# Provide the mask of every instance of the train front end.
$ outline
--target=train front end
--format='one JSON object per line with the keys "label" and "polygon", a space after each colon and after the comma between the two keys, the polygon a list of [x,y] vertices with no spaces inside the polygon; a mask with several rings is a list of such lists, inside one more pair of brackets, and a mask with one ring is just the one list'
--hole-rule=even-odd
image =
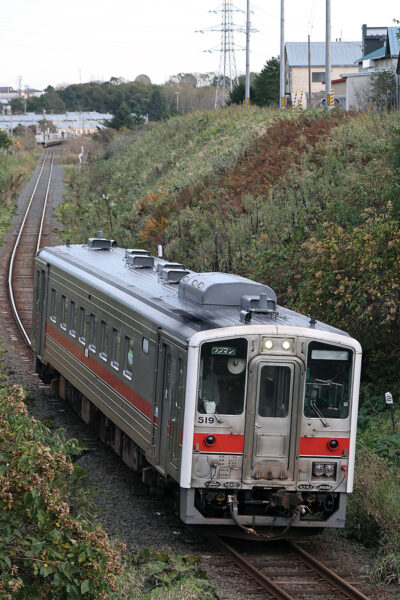
{"label": "train front end", "polygon": [[195,334],[190,341],[183,441],[181,481],[181,517],[184,522],[193,524],[234,525],[249,532],[262,528],[305,528],[344,527],[347,497],[353,487],[355,445],[361,358],[361,349],[358,342],[344,334],[316,328],[312,321],[308,327],[293,327],[275,324],[255,325],[248,324]]}

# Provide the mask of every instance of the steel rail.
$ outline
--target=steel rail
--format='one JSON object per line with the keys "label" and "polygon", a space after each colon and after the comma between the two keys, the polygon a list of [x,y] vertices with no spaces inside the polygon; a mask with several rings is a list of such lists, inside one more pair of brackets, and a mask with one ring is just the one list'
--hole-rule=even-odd
{"label": "steel rail", "polygon": [[42,236],[44,221],[48,202],[49,192],[52,176],[54,164],[55,156],[55,152],[53,151],[48,182],[42,212],[41,220],[38,234],[36,250],[36,255],[39,250]]}
{"label": "steel rail", "polygon": [[[293,552],[307,568],[314,572],[319,578],[328,583],[332,590],[338,592],[349,600],[371,600],[367,596],[355,588],[322,563],[289,539],[283,540],[289,545]],[[270,593],[275,599],[295,600],[295,597],[286,592],[282,587],[277,584],[248,561],[238,552],[218,536],[210,534],[203,536],[208,539],[218,548],[227,555],[243,570],[255,581]]]}
{"label": "steel rail", "polygon": [[280,587],[276,585],[273,581],[258,570],[258,569],[245,559],[234,549],[220,538],[210,534],[205,536],[208,539],[218,548],[231,557],[236,564],[249,575],[255,581],[266,590],[277,600],[295,600],[295,598],[287,593]]}
{"label": "steel rail", "polygon": [[296,544],[291,540],[286,540],[297,554],[301,557],[302,561],[312,570],[329,583],[344,594],[351,600],[370,600],[369,598],[344,580],[338,575]]}
{"label": "steel rail", "polygon": [[9,263],[8,282],[8,291],[11,305],[11,309],[14,317],[27,345],[31,348],[31,341],[24,327],[21,319],[19,315],[15,300],[12,282],[15,259],[20,241],[30,209],[34,199],[36,192],[38,186],[50,151],[46,151],[42,165],[36,181],[36,183],[24,215],[14,246]]}

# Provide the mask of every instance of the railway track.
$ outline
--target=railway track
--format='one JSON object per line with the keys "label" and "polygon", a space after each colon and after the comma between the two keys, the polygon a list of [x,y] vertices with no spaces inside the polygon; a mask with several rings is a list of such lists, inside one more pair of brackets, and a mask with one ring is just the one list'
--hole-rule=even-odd
{"label": "railway track", "polygon": [[281,540],[267,544],[247,546],[245,551],[238,549],[238,542],[229,542],[218,536],[207,536],[210,541],[246,573],[249,579],[248,588],[248,600],[270,599],[283,600],[370,600],[366,596],[296,544],[290,540]]}
{"label": "railway track", "polygon": [[24,340],[30,348],[31,327],[34,283],[33,262],[34,257],[41,245],[42,240],[46,233],[45,219],[56,152],[54,149],[44,150],[41,166],[15,241],[11,253],[8,271],[8,294],[12,313]]}

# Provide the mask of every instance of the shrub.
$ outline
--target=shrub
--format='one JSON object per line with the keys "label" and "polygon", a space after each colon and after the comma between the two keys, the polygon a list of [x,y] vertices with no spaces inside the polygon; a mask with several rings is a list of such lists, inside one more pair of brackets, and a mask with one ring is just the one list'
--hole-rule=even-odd
{"label": "shrub", "polygon": [[355,482],[354,492],[349,498],[346,526],[346,532],[368,546],[376,548],[376,558],[372,576],[374,580],[389,583],[400,583],[400,478],[398,470],[392,467],[384,458],[380,457],[370,449],[363,438],[359,443],[356,455]]}
{"label": "shrub", "polygon": [[0,598],[6,600],[28,597],[37,597],[38,589],[41,599],[68,600],[84,597],[88,599],[107,600],[115,589],[116,578],[122,571],[119,551],[112,548],[104,532],[83,519],[73,518],[65,498],[74,470],[70,457],[81,450],[75,441],[64,442],[60,434],[52,436],[44,425],[29,416],[24,401],[24,393],[18,385],[10,389],[1,389],[0,401]]}

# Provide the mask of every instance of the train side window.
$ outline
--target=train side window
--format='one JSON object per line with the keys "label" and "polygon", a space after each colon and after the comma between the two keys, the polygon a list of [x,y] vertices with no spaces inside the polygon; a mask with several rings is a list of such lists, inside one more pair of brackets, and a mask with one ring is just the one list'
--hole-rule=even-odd
{"label": "train side window", "polygon": [[149,341],[147,338],[143,337],[142,340],[142,350],[145,355],[149,354]]}
{"label": "train side window", "polygon": [[71,300],[70,303],[70,328],[69,332],[71,336],[75,337],[76,335],[76,305],[75,301]]}
{"label": "train side window", "polygon": [[50,311],[50,320],[55,323],[56,323],[56,290],[52,288],[51,292]]}
{"label": "train side window", "polygon": [[108,328],[106,322],[102,321],[101,320],[100,333],[100,350],[99,354],[102,359],[106,361],[107,360],[108,338]]}
{"label": "train side window", "polygon": [[112,334],[112,358],[111,365],[114,369],[119,370],[119,364],[120,342],[120,334],[118,330],[114,328],[113,327]]}
{"label": "train side window", "polygon": [[79,342],[85,345],[86,341],[86,330],[85,309],[84,307],[80,307],[79,318]]}
{"label": "train side window", "polygon": [[96,316],[92,313],[90,314],[89,323],[89,348],[94,354],[96,351],[96,338],[97,320]]}
{"label": "train side window", "polygon": [[68,311],[67,297],[64,295],[62,295],[61,300],[61,312],[60,327],[65,330],[67,329]]}
{"label": "train side window", "polygon": [[134,352],[134,340],[126,336],[124,346],[124,366],[123,375],[130,380],[132,379],[133,370]]}

